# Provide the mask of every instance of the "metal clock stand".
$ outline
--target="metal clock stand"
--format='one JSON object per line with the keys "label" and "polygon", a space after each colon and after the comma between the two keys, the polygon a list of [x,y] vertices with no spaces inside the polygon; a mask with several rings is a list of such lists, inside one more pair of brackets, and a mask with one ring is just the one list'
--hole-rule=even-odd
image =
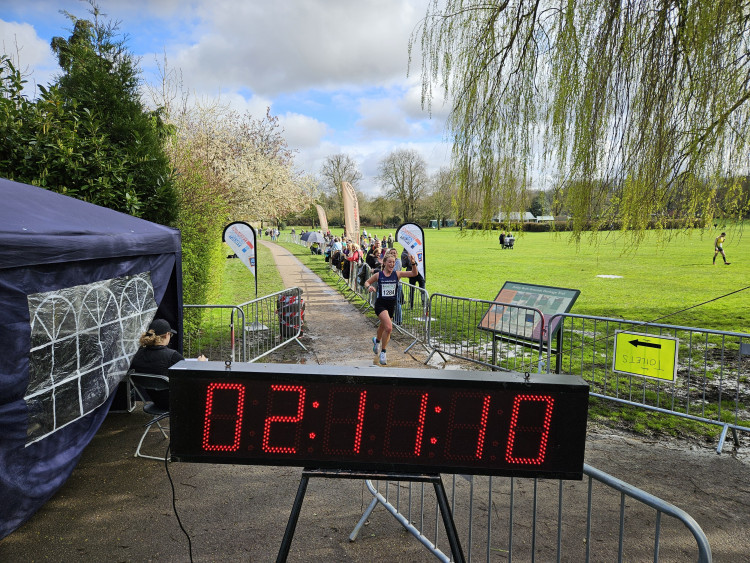
{"label": "metal clock stand", "polygon": [[454,563],[464,563],[465,559],[460,543],[451,511],[443,484],[439,474],[418,474],[381,472],[383,473],[362,472],[346,470],[304,468],[298,489],[282,541],[277,558],[277,563],[282,563],[286,562],[310,477],[320,477],[324,478],[386,480],[432,483],[435,489],[437,501],[439,507],[450,546]]}

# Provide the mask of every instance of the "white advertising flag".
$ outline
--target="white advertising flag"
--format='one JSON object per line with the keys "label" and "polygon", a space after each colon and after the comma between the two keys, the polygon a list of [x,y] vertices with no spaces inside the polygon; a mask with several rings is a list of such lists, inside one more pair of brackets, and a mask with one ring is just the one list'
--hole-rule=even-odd
{"label": "white advertising flag", "polygon": [[417,259],[418,272],[426,281],[425,270],[425,262],[424,233],[422,228],[415,224],[411,223],[405,223],[400,226],[396,233],[396,241],[402,245],[411,256],[415,256]]}
{"label": "white advertising flag", "polygon": [[321,231],[325,234],[329,230],[328,227],[327,219],[325,211],[319,204],[316,204],[320,226],[321,226]]}
{"label": "white advertising flag", "polygon": [[254,276],[256,276],[256,238],[255,231],[251,225],[243,222],[234,222],[225,227],[223,239],[235,253],[238,257]]}
{"label": "white advertising flag", "polygon": [[356,193],[352,185],[348,182],[342,182],[342,193],[344,212],[346,237],[353,242],[359,242],[360,234],[360,226],[358,205],[358,201]]}

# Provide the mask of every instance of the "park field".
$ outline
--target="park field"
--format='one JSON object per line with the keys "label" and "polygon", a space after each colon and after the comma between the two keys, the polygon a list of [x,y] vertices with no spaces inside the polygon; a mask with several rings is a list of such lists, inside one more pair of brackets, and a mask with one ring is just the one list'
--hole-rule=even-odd
{"label": "park field", "polygon": [[[571,313],[659,323],[736,332],[750,333],[750,246],[739,228],[729,230],[724,249],[731,266],[724,266],[720,255],[712,266],[714,231],[673,232],[667,240],[659,241],[656,232],[649,231],[637,247],[633,247],[626,236],[619,232],[601,233],[594,238],[585,232],[578,246],[568,233],[517,233],[514,250],[502,250],[498,241],[499,232],[460,231],[456,228],[425,229],[426,289],[430,292],[492,301],[506,281],[578,289],[581,293]],[[395,230],[373,229],[372,234],[395,234]]]}

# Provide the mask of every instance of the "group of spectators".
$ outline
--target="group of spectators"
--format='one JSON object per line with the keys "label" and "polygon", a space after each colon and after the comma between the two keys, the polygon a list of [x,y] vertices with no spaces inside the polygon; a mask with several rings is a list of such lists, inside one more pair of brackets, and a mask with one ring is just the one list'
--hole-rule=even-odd
{"label": "group of spectators", "polygon": [[[266,229],[265,229],[264,233],[266,237],[270,237],[272,241],[277,241],[280,233],[278,228],[268,228]],[[260,237],[260,230],[258,233]]]}
{"label": "group of spectators", "polygon": [[510,231],[506,233],[502,231],[499,236],[499,242],[500,246],[504,249],[508,248],[512,249],[514,246],[515,239],[513,235]]}
{"label": "group of spectators", "polygon": [[[394,271],[412,270],[411,258],[405,249],[399,254],[394,245],[393,235],[383,235],[381,239],[363,232],[358,242],[354,242],[343,235],[341,237],[332,235],[330,231],[325,234],[324,254],[326,261],[330,261],[333,267],[341,271],[342,276],[346,279],[356,276],[358,286],[363,286],[366,272],[364,265],[368,266],[371,272],[382,271],[387,256],[392,255],[395,260]],[[423,276],[419,274],[409,279],[411,284],[424,288],[425,284]],[[413,290],[410,300],[413,304]]]}

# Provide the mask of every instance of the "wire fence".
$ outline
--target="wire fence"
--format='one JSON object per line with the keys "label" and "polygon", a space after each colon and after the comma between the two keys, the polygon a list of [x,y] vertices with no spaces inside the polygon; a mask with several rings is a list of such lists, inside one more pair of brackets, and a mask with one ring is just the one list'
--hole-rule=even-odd
{"label": "wire fence", "polygon": [[542,337],[544,333],[544,315],[537,309],[494,302],[439,294],[430,296],[427,330],[428,339],[427,346],[435,352],[470,361],[494,369],[523,372],[542,371],[545,350]]}
{"label": "wire fence", "polygon": [[[560,321],[555,350],[548,346],[549,365],[554,371],[580,375],[591,385],[591,395],[625,404],[720,426],[722,430],[717,450],[721,451],[728,431],[732,431],[735,443],[738,444],[737,431],[750,431],[750,335],[741,333],[572,314],[554,316]],[[661,379],[616,370],[616,354],[631,354],[626,360],[658,364],[658,357],[647,354],[648,348],[641,347],[640,352],[628,352],[621,343],[618,350],[617,333],[627,333],[631,339],[637,339],[639,335],[674,341],[676,348],[674,368],[671,379]]]}

